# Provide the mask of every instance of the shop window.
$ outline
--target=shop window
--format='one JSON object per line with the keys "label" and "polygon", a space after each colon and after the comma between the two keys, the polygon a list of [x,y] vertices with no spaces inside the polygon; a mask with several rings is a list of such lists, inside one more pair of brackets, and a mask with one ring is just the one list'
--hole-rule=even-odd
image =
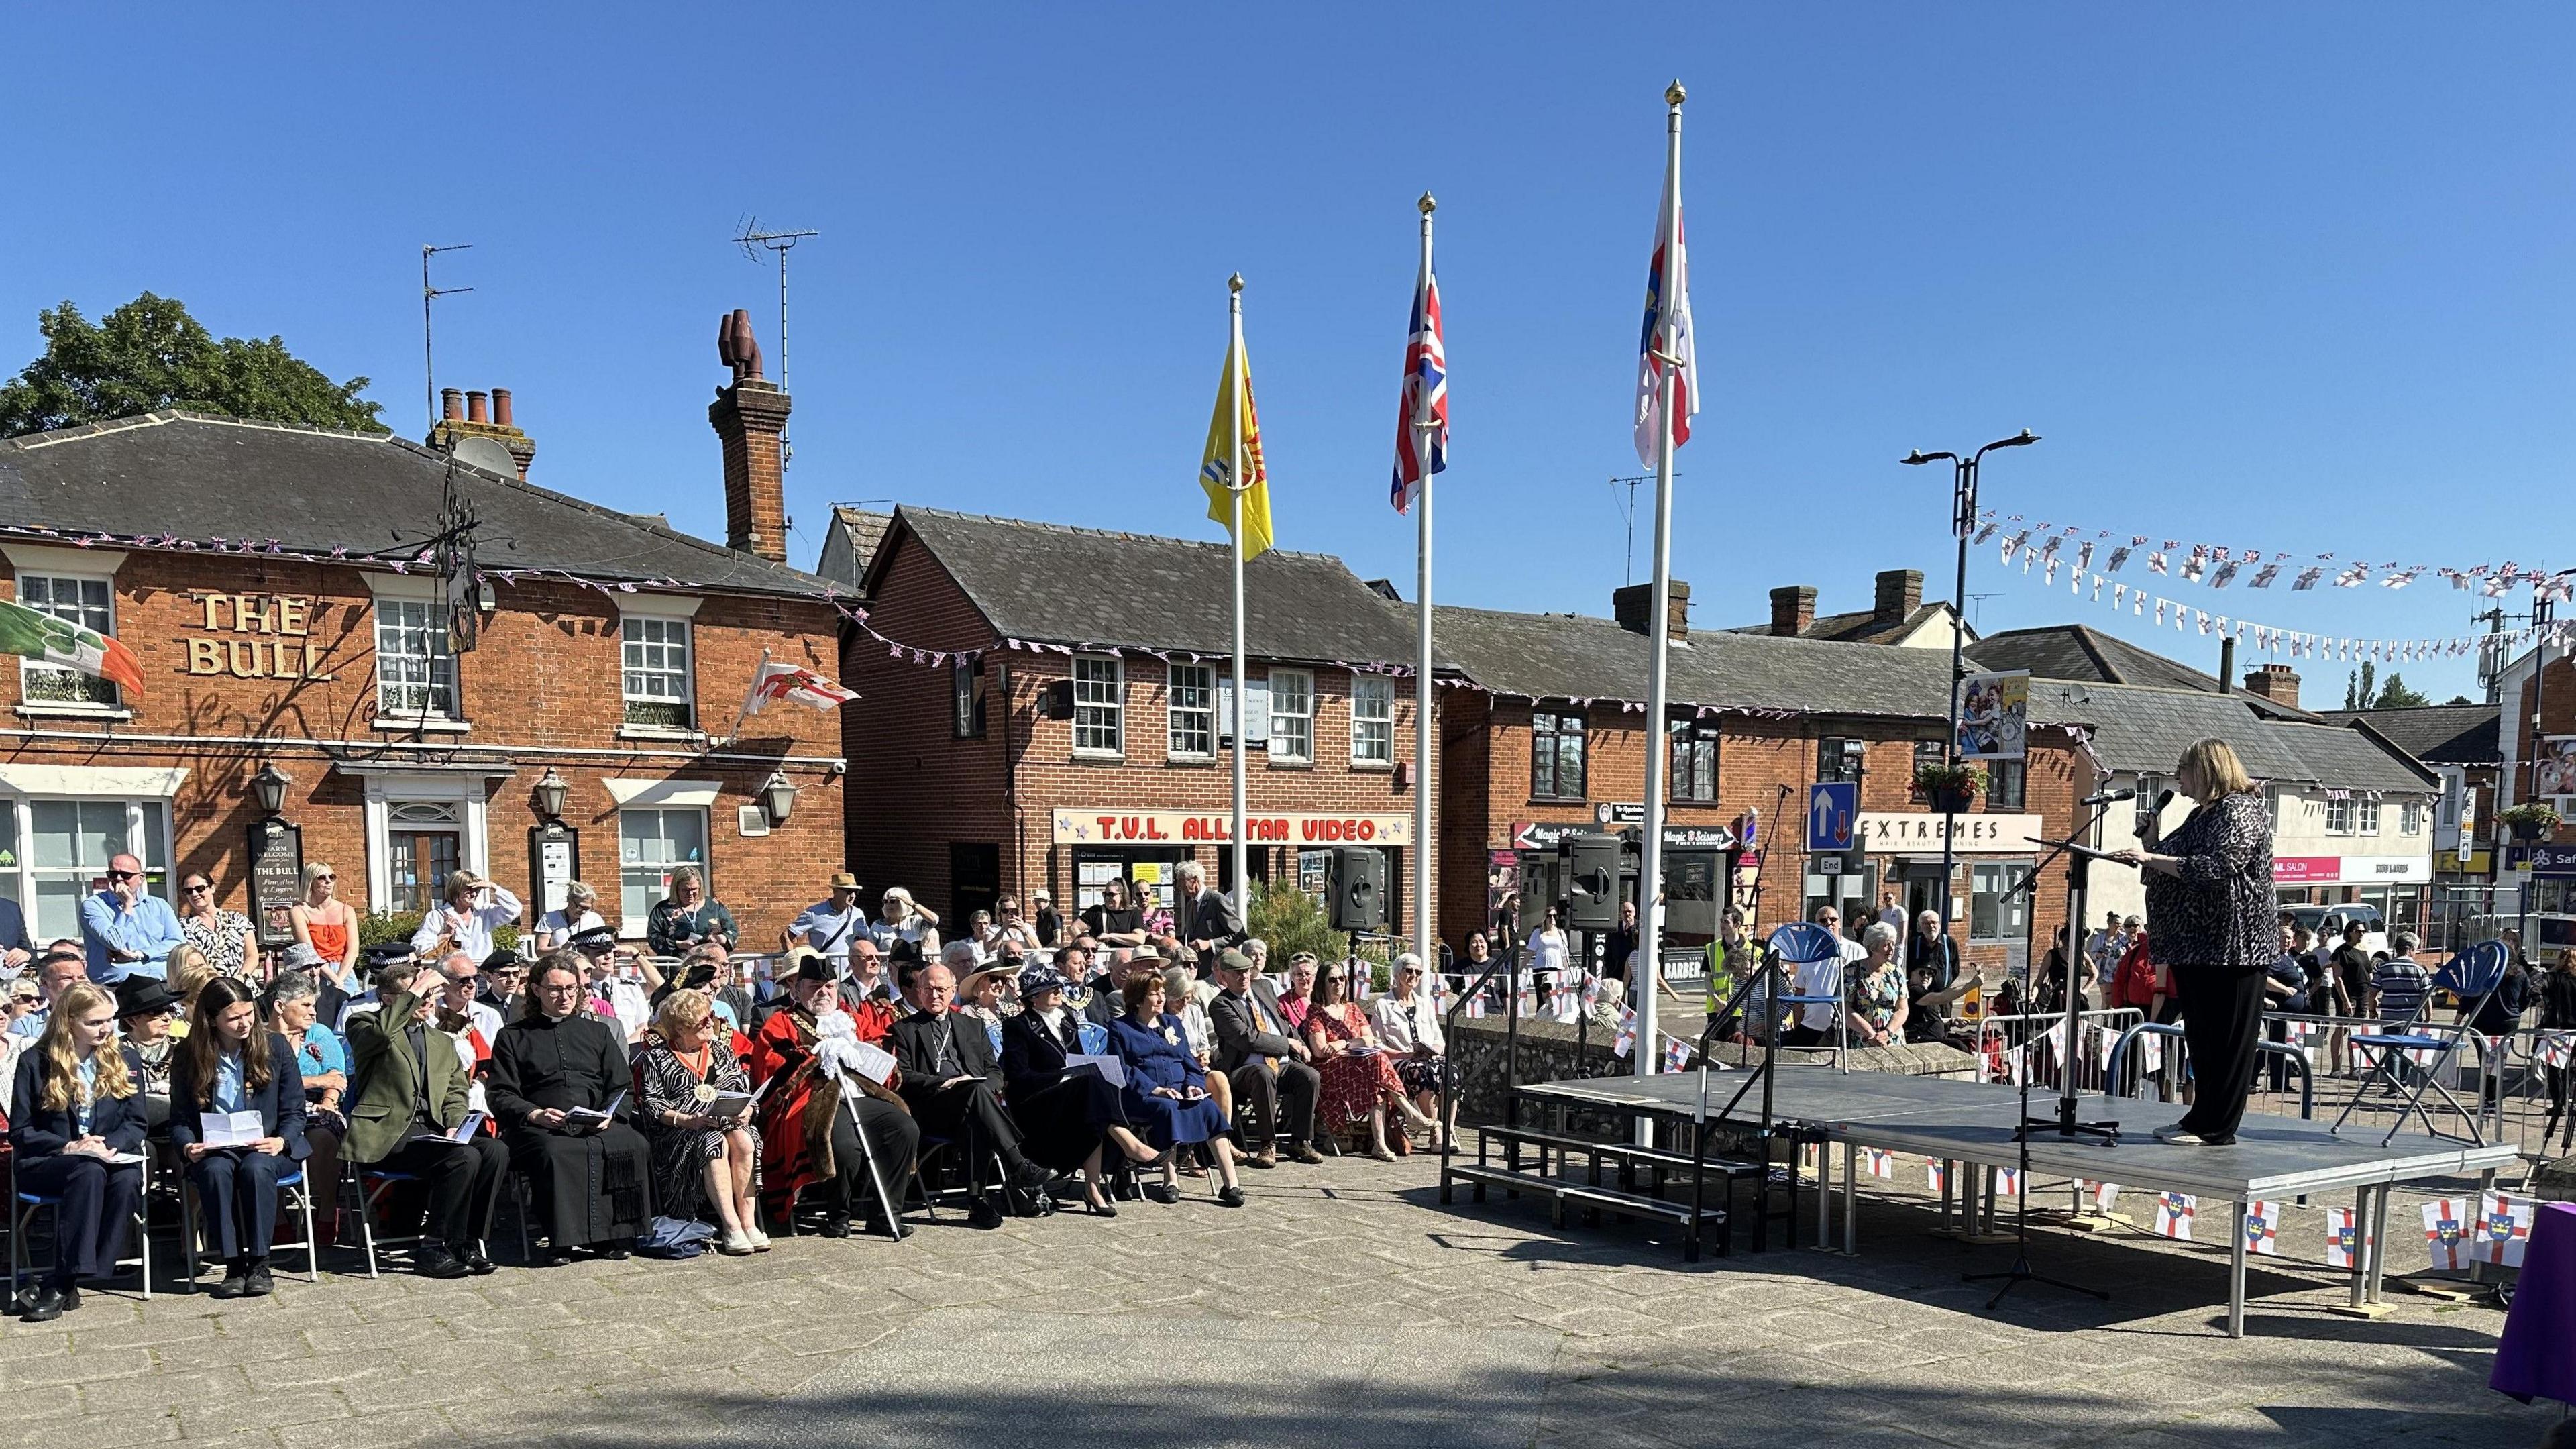
{"label": "shop window", "polygon": [[1393,724],[1393,684],[1384,677],[1360,676],[1354,678],[1351,696],[1351,758],[1354,765],[1392,765],[1394,757]]}
{"label": "shop window", "polygon": [[1718,798],[1718,769],[1719,733],[1716,725],[1689,719],[1675,719],[1668,724],[1670,784],[1670,799],[1714,804]]}
{"label": "shop window", "polygon": [[1168,667],[1167,717],[1169,758],[1184,760],[1206,760],[1215,754],[1215,691],[1212,666],[1201,664],[1173,664]]}
{"label": "shop window", "polygon": [[457,716],[455,666],[439,605],[432,602],[379,598],[376,605],[376,641],[379,715],[452,720]]}
{"label": "shop window", "polygon": [[2029,892],[2012,893],[2022,868],[2009,863],[1971,865],[1970,942],[2026,942],[2029,932]]}
{"label": "shop window", "polygon": [[2324,804],[2324,827],[2327,834],[2353,834],[2355,829],[2356,803],[2348,798],[2328,798]]}
{"label": "shop window", "polygon": [[1314,754],[1313,677],[1310,671],[1273,669],[1269,673],[1269,756],[1274,763],[1312,764]]}
{"label": "shop window", "polygon": [[689,621],[681,619],[629,616],[622,623],[624,720],[631,725],[684,729],[694,726]]}
{"label": "shop window", "polygon": [[986,731],[986,707],[984,685],[984,660],[980,656],[971,658],[961,657],[952,662],[952,736],[959,739],[982,738]]}
{"label": "shop window", "polygon": [[[108,578],[20,573],[18,580],[18,599],[25,607],[106,636],[114,635],[113,589]],[[30,703],[85,705],[112,708],[120,706],[119,688],[108,680],[68,668],[21,659],[22,697]]]}
{"label": "shop window", "polygon": [[706,847],[708,830],[706,811],[695,808],[644,808],[619,811],[619,846],[622,935],[644,935],[651,906],[668,896],[670,870],[684,863],[701,867],[710,899],[717,898]]}
{"label": "shop window", "polygon": [[1987,762],[1988,776],[1986,791],[1986,809],[1998,812],[2017,812],[2024,808],[2026,780],[2026,760],[1994,760]]}
{"label": "shop window", "polygon": [[1123,757],[1123,662],[1116,656],[1077,656],[1073,662],[1074,706],[1073,729],[1074,752],[1080,756]]}
{"label": "shop window", "polygon": [[38,941],[81,936],[80,907],[116,854],[132,854],[144,863],[147,890],[167,899],[167,809],[164,801],[111,799],[39,800],[0,801],[0,814],[8,815],[7,853],[0,858],[0,891],[28,906],[29,932]]}
{"label": "shop window", "polygon": [[1532,713],[1532,797],[1544,799],[1584,799],[1586,794],[1584,720],[1580,713],[1540,709]]}

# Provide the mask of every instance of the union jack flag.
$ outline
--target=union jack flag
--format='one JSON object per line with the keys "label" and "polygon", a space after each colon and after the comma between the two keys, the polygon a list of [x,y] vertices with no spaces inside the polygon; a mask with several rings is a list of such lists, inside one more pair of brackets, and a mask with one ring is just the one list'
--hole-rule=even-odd
{"label": "union jack flag", "polygon": [[1436,275],[1430,268],[1427,251],[1413,304],[1401,392],[1390,502],[1399,513],[1406,512],[1427,476],[1445,470],[1448,427],[1445,354],[1441,329],[1441,308]]}

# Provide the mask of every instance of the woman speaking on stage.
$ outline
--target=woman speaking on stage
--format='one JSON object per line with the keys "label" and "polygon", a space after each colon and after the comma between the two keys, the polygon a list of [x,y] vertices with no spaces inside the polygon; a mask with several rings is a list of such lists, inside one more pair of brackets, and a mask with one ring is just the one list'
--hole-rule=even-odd
{"label": "woman speaking on stage", "polygon": [[2155,1133],[2158,1139],[2172,1144],[2221,1146],[2233,1143],[2253,1078],[2262,1017],[2264,970],[2277,951],[2270,808],[2264,794],[2251,783],[2237,755],[2225,741],[2206,738],[2185,749],[2176,769],[2176,786],[2198,804],[2175,830],[2115,857],[2141,867],[2145,875],[2149,944],[2154,963],[2167,968],[2180,1004],[2187,1054],[2196,1089],[2195,1103],[2180,1121]]}

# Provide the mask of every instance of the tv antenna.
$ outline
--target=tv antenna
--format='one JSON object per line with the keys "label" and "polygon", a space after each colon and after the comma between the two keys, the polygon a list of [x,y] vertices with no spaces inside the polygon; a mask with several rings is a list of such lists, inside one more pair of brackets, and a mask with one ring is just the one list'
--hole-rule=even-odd
{"label": "tv antenna", "polygon": [[[733,240],[741,247],[747,260],[760,262],[759,250],[774,252],[778,271],[780,323],[778,342],[779,370],[779,388],[782,393],[790,391],[788,326],[789,312],[788,273],[788,254],[800,241],[820,235],[818,229],[762,231],[757,215],[747,215],[740,224],[740,232]],[[791,451],[782,430],[781,445],[781,468],[787,467]]]}
{"label": "tv antenna", "polygon": [[474,291],[473,287],[436,288],[431,281],[431,264],[434,256],[441,253],[473,248],[470,244],[422,245],[424,328],[424,398],[429,427],[434,430],[440,420],[434,385],[434,359],[432,345],[432,304],[440,297]]}
{"label": "tv antenna", "polygon": [[[1623,583],[1634,583],[1633,561],[1636,493],[1640,484],[1653,480],[1653,474],[1635,476],[1613,477],[1607,480],[1614,490],[1614,504],[1622,513],[1626,532],[1625,559],[1623,566]],[[1624,485],[1624,496],[1615,492]]]}
{"label": "tv antenna", "polygon": [[2000,595],[1996,592],[1976,593],[1972,592],[1966,596],[1971,607],[1970,627],[1972,630],[1980,627],[1982,601]]}

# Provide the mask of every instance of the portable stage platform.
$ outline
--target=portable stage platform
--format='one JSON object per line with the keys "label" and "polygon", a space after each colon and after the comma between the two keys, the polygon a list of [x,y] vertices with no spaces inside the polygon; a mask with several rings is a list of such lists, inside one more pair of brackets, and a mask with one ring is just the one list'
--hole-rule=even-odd
{"label": "portable stage platform", "polygon": [[[2401,1134],[2382,1147],[2375,1134],[2340,1137],[2312,1120],[2248,1114],[2231,1147],[2175,1146],[2149,1135],[2184,1110],[2177,1103],[2090,1096],[2082,1099],[2088,1118],[2120,1123],[2117,1145],[2036,1129],[2028,1147],[2031,1171],[2232,1204],[2229,1334],[2242,1337],[2247,1268],[2246,1205],[2351,1190],[2364,1242],[2351,1276],[2353,1306],[2379,1302],[2390,1188],[2399,1183],[2477,1173],[2482,1190],[2517,1154],[2509,1143],[2480,1147],[2421,1134]],[[1881,1073],[1843,1073],[1826,1066],[1776,1066],[1768,1104],[1774,1133],[1846,1148],[1842,1187],[1847,1252],[1856,1248],[1854,1151],[1863,1147],[1918,1155],[1945,1163],[1944,1217],[1964,1163],[1990,1171],[2020,1165],[2021,1094],[2010,1087]],[[1516,1100],[1533,1105],[1617,1113],[1654,1122],[1763,1127],[1759,1088],[1728,1106],[1745,1077],[1737,1071],[1650,1076],[1594,1078],[1519,1085]],[[1586,1195],[1581,1185],[1549,1178],[1542,1150],[1536,1175],[1518,1168],[1519,1148],[1568,1150],[1563,1134],[1526,1131],[1515,1123],[1494,1133],[1516,1147],[1508,1170],[1483,1159],[1445,1164],[1443,1180],[1542,1192],[1625,1213],[1624,1193]],[[1642,1158],[1658,1167],[1688,1172],[1698,1157],[1712,1174],[1726,1165],[1703,1154],[1648,1153],[1603,1143],[1599,1150]],[[1659,1214],[1685,1223],[1695,1257],[1697,1218],[1724,1219],[1693,1191],[1690,1207]],[[1831,1160],[1819,1152],[1820,1239]]]}

